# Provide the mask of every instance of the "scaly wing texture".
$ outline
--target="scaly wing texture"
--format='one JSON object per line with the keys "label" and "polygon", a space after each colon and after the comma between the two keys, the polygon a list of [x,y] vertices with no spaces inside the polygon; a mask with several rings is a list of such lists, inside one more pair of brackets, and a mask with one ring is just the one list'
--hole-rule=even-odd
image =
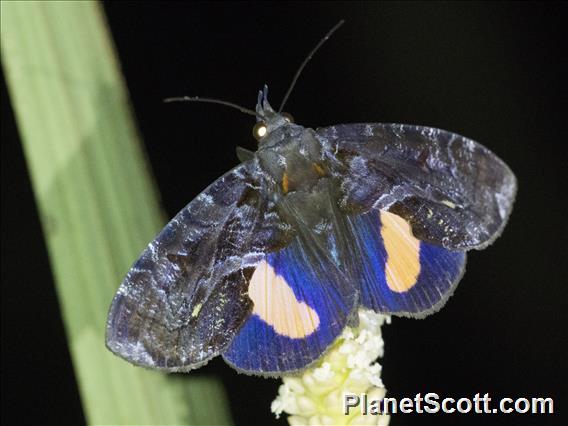
{"label": "scaly wing texture", "polygon": [[276,236],[279,221],[269,212],[265,201],[255,189],[254,163],[248,162],[240,165],[216,181],[178,213],[141,255],[123,281],[111,305],[107,326],[107,345],[111,351],[135,364],[172,371],[183,371],[198,367],[225,349],[253,307],[247,295],[248,282],[255,266]]}
{"label": "scaly wing texture", "polygon": [[410,222],[414,236],[421,240],[452,250],[482,249],[490,243],[501,233],[511,211],[516,191],[516,179],[507,165],[488,149],[471,140],[447,131],[427,127],[395,124],[346,124],[317,129],[316,135],[328,153],[328,159],[334,174],[340,181],[343,194],[342,207],[347,211],[367,211],[372,208],[391,211]]}

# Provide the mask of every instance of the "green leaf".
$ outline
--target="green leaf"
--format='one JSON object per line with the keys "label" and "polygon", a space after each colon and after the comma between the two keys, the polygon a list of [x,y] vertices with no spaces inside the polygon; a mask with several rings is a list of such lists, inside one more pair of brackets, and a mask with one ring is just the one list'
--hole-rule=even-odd
{"label": "green leaf", "polygon": [[154,183],[138,135],[117,60],[101,6],[98,2],[2,1],[1,6],[1,57],[41,218],[84,410],[90,424],[227,424],[231,423],[223,389],[217,380],[210,378],[162,374],[129,365],[106,350],[104,342],[105,323],[109,305],[117,286],[133,261],[164,223]]}

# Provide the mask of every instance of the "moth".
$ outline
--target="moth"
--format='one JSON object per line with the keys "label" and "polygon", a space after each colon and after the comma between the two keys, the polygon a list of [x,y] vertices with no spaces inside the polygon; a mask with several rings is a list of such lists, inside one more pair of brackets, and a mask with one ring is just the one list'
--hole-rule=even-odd
{"label": "moth", "polygon": [[276,376],[301,370],[318,360],[347,326],[355,324],[359,307],[390,315],[422,318],[440,309],[454,291],[464,271],[467,250],[485,248],[499,236],[508,220],[516,191],[516,178],[507,165],[487,148],[472,140],[444,130],[413,125],[376,123],[344,124],[314,129],[302,127],[268,103],[266,86],[259,94],[255,112],[237,107],[257,117],[258,151],[237,151],[242,162],[210,185],[173,218],[143,252],[127,274],[111,304],[107,325],[106,345],[112,352],[136,365],[173,372],[185,372],[199,367],[218,355],[238,371],[265,376]]}

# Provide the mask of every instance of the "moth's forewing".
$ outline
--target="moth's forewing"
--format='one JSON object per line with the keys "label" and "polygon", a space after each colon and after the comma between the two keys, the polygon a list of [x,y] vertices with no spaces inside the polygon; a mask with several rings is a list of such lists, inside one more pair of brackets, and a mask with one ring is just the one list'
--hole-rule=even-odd
{"label": "moth's forewing", "polygon": [[358,275],[361,297],[361,305],[379,312],[412,317],[423,317],[441,308],[456,287],[465,269],[466,250],[485,247],[497,237],[505,225],[512,208],[516,189],[516,179],[507,165],[485,147],[471,140],[446,131],[425,127],[394,124],[353,124],[328,127],[316,130],[316,136],[324,148],[329,168],[338,181],[341,188],[340,206],[347,216],[352,237],[352,252],[358,261],[352,273]]}
{"label": "moth's forewing", "polygon": [[393,212],[409,221],[415,236],[424,241],[440,245],[450,250],[466,250],[485,247],[497,237],[504,227],[511,211],[516,191],[516,178],[506,164],[485,147],[471,140],[450,132],[427,127],[395,124],[347,124],[318,129],[316,135],[323,145],[327,146],[334,173],[339,177],[344,192],[342,204],[347,211],[367,211],[371,208]]}
{"label": "moth's forewing", "polygon": [[171,371],[183,371],[198,367],[224,350],[253,308],[247,293],[251,269],[255,265],[273,237],[270,220],[263,218],[262,200],[253,188],[255,177],[249,162],[235,168],[216,181],[180,212],[145,250],[124,279],[111,305],[107,326],[107,345],[110,350],[134,364]]}

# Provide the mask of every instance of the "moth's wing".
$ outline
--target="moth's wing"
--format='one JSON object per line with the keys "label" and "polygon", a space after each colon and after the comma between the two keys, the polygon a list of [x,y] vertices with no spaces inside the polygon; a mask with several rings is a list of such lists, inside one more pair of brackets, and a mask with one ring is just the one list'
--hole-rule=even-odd
{"label": "moth's wing", "polygon": [[[348,226],[331,198],[327,198],[330,215],[325,227],[317,233],[306,227],[300,220],[295,226],[297,231],[294,239],[285,248],[267,254],[254,271],[249,288],[249,295],[254,302],[254,310],[223,355],[225,361],[239,371],[266,376],[276,376],[304,369],[319,359],[341,333],[347,324],[356,319],[355,314],[359,302],[357,284],[343,261],[346,257],[345,233]],[[288,211],[297,218],[302,212]]]}
{"label": "moth's wing", "polygon": [[354,211],[367,211],[371,208],[390,211],[409,221],[414,235],[421,240],[452,250],[482,249],[491,243],[502,231],[510,214],[516,191],[516,178],[507,165],[488,149],[474,141],[446,131],[427,127],[395,124],[347,124],[317,129],[316,136],[324,146],[333,173],[340,180],[343,193],[342,207]]}
{"label": "moth's wing", "polygon": [[255,189],[254,163],[248,162],[240,165],[217,180],[179,212],[144,251],[128,273],[113,300],[108,317],[106,341],[108,348],[116,354],[137,365],[173,371],[183,371],[198,367],[224,350],[252,309],[252,305],[247,295],[247,285],[252,269],[275,236],[277,227],[272,216],[265,217],[266,210],[263,199]]}
{"label": "moth's wing", "polygon": [[352,234],[353,250],[358,260],[355,271],[360,275],[356,281],[359,285],[361,305],[381,313],[421,318],[440,309],[453,292],[464,272],[466,260],[466,253],[462,251],[450,251],[440,246],[429,244],[414,237],[409,224],[401,217],[389,212],[372,209],[364,214],[348,216],[348,219]]}

